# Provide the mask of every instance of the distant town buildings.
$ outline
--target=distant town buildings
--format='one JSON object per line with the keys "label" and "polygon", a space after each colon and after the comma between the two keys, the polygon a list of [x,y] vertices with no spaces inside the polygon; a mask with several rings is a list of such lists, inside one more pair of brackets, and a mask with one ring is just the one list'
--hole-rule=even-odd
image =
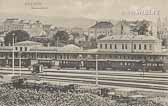
{"label": "distant town buildings", "polygon": [[101,35],[110,36],[112,35],[113,31],[113,24],[111,22],[103,21],[101,22],[96,22],[96,24],[90,27],[89,26],[88,33],[89,37],[92,38],[96,38]]}
{"label": "distant town buildings", "polygon": [[6,33],[0,33],[0,46],[4,46],[4,38],[6,35]]}
{"label": "distant town buildings", "polygon": [[84,29],[83,28],[75,27],[73,28],[71,28],[71,33],[77,33],[81,35],[84,34]]}
{"label": "distant town buildings", "polygon": [[119,21],[114,22],[108,21],[98,21],[93,25],[85,29],[83,28],[77,27],[69,28],[54,26],[50,24],[44,24],[38,20],[37,21],[27,20],[21,20],[17,18],[6,18],[0,25],[0,40],[1,45],[3,45],[4,39],[3,39],[8,32],[15,30],[23,30],[29,33],[33,41],[38,41],[47,42],[52,39],[55,34],[59,31],[64,31],[68,33],[69,38],[70,42],[78,45],[82,45],[83,43],[87,41],[91,41],[97,43],[97,40],[102,39],[100,38],[106,37],[118,35],[122,38],[121,39],[125,38],[125,35],[128,35],[132,37],[132,35],[139,35],[139,36],[143,35],[156,37],[162,41],[162,45],[168,47],[168,22],[167,18],[162,19],[160,18],[155,22],[144,20],[140,20],[132,21],[123,19]]}
{"label": "distant town buildings", "polygon": [[114,25],[113,30],[113,34],[119,35],[128,34],[132,34],[133,33],[131,29],[133,25],[134,26],[136,25],[132,22],[124,20],[120,20],[122,21],[118,21],[117,24]]}
{"label": "distant town buildings", "polygon": [[43,30],[43,24],[39,21],[37,21],[31,24],[31,31],[30,29],[31,36],[40,36],[40,35]]}
{"label": "distant town buildings", "polygon": [[16,18],[7,18],[2,24],[0,28],[2,29],[0,30],[1,32],[5,32],[15,30],[23,30],[23,21]]}
{"label": "distant town buildings", "polygon": [[0,24],[0,32],[9,32],[15,30],[23,30],[27,32],[32,36],[40,36],[41,32],[46,31],[48,33],[49,33],[51,25],[47,25],[43,24],[39,21],[38,20],[34,22],[33,22],[29,20],[28,21],[26,20],[20,20],[17,18],[7,18],[5,21]]}
{"label": "distant town buildings", "polygon": [[165,18],[161,20],[161,18],[158,18],[157,23],[157,37],[162,40],[163,40],[163,46],[164,46],[168,47],[168,21],[166,16]]}

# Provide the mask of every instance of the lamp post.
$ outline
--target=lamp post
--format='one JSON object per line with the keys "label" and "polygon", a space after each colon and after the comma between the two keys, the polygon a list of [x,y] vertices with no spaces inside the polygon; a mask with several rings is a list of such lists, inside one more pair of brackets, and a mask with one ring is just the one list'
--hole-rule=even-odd
{"label": "lamp post", "polygon": [[97,61],[98,55],[96,55],[96,86],[98,86],[98,59]]}
{"label": "lamp post", "polygon": [[15,33],[13,33],[12,36],[13,40],[12,44],[13,48],[12,51],[13,49],[12,54],[12,58],[13,56],[12,61],[12,74],[14,75],[15,74],[14,71],[14,60],[15,62],[14,57],[14,43],[15,37]]}

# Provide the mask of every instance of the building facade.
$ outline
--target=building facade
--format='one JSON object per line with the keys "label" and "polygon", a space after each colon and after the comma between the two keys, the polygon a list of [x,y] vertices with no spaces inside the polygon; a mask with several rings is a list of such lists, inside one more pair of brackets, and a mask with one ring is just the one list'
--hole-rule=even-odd
{"label": "building facade", "polygon": [[113,32],[113,24],[110,22],[96,22],[96,24],[92,26],[88,29],[88,34],[90,38],[93,37],[91,38],[96,38],[100,36],[100,35],[111,36]]}
{"label": "building facade", "polygon": [[112,36],[103,38],[98,41],[97,48],[100,50],[106,51],[119,52],[126,52],[133,53],[131,52],[140,53],[146,53],[161,52],[161,40],[158,39],[152,36],[140,35],[114,35]]}

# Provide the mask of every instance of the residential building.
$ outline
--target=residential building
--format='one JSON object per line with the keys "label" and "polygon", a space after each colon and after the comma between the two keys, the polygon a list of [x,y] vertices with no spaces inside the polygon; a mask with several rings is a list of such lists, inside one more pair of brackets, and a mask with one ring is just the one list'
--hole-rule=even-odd
{"label": "residential building", "polygon": [[40,36],[40,34],[43,30],[43,24],[39,21],[34,22],[31,26],[31,32],[30,30],[31,36]]}
{"label": "residential building", "polygon": [[71,28],[71,33],[77,33],[81,35],[84,34],[84,30],[83,29],[78,27],[73,27],[75,28]]}
{"label": "residential building", "polygon": [[5,20],[2,24],[1,29],[2,27],[1,31],[4,32],[8,32],[14,30],[23,30],[23,26],[22,21],[18,20],[20,19],[14,18],[9,18]]}
{"label": "residential building", "polygon": [[113,24],[110,22],[104,21],[100,21],[102,22],[96,22],[96,24],[90,27],[89,26],[88,32],[89,38],[96,38],[101,35],[110,36],[112,35],[113,31]]}

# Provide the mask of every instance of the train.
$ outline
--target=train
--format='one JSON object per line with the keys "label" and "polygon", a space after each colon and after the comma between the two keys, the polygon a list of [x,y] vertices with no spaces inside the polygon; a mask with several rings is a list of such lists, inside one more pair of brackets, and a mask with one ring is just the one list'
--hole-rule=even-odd
{"label": "train", "polygon": [[[83,60],[75,59],[63,59],[56,62],[59,62],[57,68],[60,69],[66,69],[70,68],[75,69],[81,69],[92,70],[90,69],[99,70],[108,70],[125,71],[144,71],[149,72],[151,71],[166,72],[166,71],[168,68],[168,63],[165,62],[160,60],[156,61],[146,60],[132,60],[124,59],[126,60],[116,59],[96,59],[98,60],[92,59],[87,59]],[[53,64],[52,65],[52,61],[51,63],[48,68],[51,68]],[[46,61],[47,63],[49,62],[47,61]],[[45,65],[44,62],[43,65]]]}

